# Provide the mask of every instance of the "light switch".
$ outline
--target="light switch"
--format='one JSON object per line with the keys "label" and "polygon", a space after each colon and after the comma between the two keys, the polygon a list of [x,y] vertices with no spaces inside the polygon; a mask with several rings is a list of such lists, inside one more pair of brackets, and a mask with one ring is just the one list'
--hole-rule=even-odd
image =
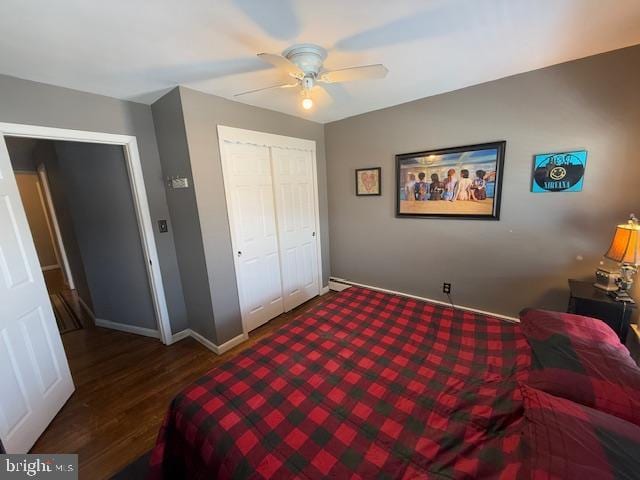
{"label": "light switch", "polygon": [[160,233],[167,233],[168,231],[168,225],[166,220],[158,220],[158,224]]}

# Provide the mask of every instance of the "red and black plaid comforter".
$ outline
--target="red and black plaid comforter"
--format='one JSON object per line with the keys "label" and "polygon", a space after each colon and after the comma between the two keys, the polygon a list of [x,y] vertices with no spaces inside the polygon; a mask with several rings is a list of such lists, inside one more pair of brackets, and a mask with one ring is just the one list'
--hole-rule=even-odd
{"label": "red and black plaid comforter", "polygon": [[438,478],[513,477],[518,466],[515,450],[519,441],[518,428],[522,418],[522,403],[515,399],[518,378],[526,372],[531,359],[527,344],[517,324],[388,294],[352,287],[320,304],[243,353],[209,373],[179,395],[172,404],[151,459],[151,479],[254,478]]}

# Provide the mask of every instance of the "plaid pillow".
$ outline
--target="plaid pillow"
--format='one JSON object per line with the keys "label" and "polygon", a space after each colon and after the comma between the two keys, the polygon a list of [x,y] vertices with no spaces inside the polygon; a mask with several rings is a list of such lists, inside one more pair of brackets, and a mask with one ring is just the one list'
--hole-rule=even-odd
{"label": "plaid pillow", "polygon": [[523,459],[522,477],[534,479],[571,478],[588,480],[601,479],[636,479],[640,473],[640,428],[628,422],[582,405],[550,395],[521,384],[520,391],[523,397],[525,422],[521,444]]}
{"label": "plaid pillow", "polygon": [[525,309],[520,312],[521,325],[528,337],[544,340],[551,336],[559,333],[571,338],[572,342],[605,344],[618,348],[624,348],[617,335],[606,323],[597,319],[574,314],[534,309]]}
{"label": "plaid pillow", "polygon": [[566,314],[533,310],[528,310],[521,315],[523,332],[531,348],[532,364],[526,383],[541,390],[611,414],[640,425],[640,370],[633,361],[625,347],[621,345],[614,333],[604,324],[598,320]]}

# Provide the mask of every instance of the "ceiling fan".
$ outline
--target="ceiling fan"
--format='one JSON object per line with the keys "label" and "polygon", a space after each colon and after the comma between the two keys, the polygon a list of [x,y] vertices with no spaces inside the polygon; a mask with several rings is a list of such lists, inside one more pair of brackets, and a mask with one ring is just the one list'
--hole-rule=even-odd
{"label": "ceiling fan", "polygon": [[367,65],[333,70],[323,70],[323,63],[327,55],[326,49],[313,44],[299,44],[288,48],[281,55],[265,53],[258,54],[259,58],[285,72],[291,77],[291,81],[235,94],[235,97],[259,92],[272,89],[300,87],[303,96],[302,107],[307,110],[313,108],[313,100],[311,96],[311,90],[316,86],[323,83],[330,84],[360,80],[384,78],[389,70],[382,64]]}

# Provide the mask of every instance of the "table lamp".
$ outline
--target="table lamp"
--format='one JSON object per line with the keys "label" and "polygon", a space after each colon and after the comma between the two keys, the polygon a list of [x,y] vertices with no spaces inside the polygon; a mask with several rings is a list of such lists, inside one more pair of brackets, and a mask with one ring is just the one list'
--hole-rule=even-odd
{"label": "table lamp", "polygon": [[618,301],[633,302],[629,294],[636,273],[640,262],[640,226],[638,220],[632,213],[628,222],[617,226],[613,239],[605,257],[620,264],[621,268],[620,278],[616,282],[619,288],[617,292],[611,292],[612,296]]}

